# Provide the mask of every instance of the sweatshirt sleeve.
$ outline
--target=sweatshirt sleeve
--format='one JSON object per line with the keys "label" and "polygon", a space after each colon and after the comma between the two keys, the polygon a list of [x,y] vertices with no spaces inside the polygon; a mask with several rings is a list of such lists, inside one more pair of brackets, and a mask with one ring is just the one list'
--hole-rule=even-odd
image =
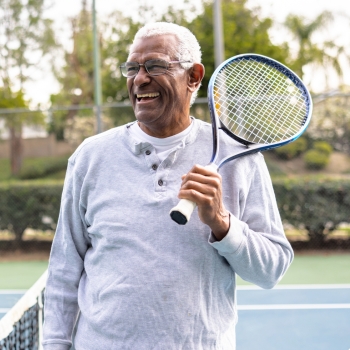
{"label": "sweatshirt sleeve", "polygon": [[218,252],[221,256],[225,257],[234,271],[243,279],[266,289],[274,287],[279,281],[287,270],[293,259],[293,249],[285,236],[270,177],[265,163],[261,154],[259,154],[255,163],[255,167],[240,185],[239,202],[240,210],[235,213],[230,212],[230,228],[228,233],[221,241],[217,241],[212,233],[209,238],[209,242]]}
{"label": "sweatshirt sleeve", "polygon": [[80,204],[81,190],[83,181],[74,168],[74,159],[71,158],[68,163],[67,172],[62,195],[60,212],[56,231],[51,251],[48,272],[48,279],[46,284],[44,313],[45,317],[43,332],[43,345],[45,350],[69,350],[72,344],[71,340],[73,328],[77,318],[79,310],[77,301],[78,297],[78,286],[84,267],[84,256],[89,246],[89,242],[84,219],[84,210]]}

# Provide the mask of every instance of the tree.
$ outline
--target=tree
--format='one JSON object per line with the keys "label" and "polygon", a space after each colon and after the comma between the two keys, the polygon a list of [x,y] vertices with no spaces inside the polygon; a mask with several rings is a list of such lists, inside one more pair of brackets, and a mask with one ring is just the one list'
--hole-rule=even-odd
{"label": "tree", "polygon": [[[206,96],[208,82],[214,70],[214,54],[212,1],[205,0],[198,13],[189,2],[185,0],[183,9],[176,9],[170,5],[163,14],[154,14],[154,8],[146,4],[139,6],[138,20],[128,17],[117,11],[112,13],[105,19],[99,22],[100,36],[102,88],[103,101],[107,104],[128,101],[128,92],[126,86],[125,78],[121,76],[119,67],[122,62],[126,61],[130,45],[138,29],[151,19],[154,21],[159,20],[176,23],[188,27],[197,37],[203,50],[203,62],[206,67],[206,73],[199,96]],[[247,0],[223,0],[223,6],[225,37],[226,57],[248,52],[264,54],[283,62],[290,56],[287,44],[277,46],[272,44],[269,37],[268,31],[272,25],[272,19],[260,19],[258,10],[251,10],[246,7]],[[58,76],[62,89],[58,95],[52,97],[52,104],[75,104],[88,103],[87,97],[92,100],[93,75],[92,70],[92,42],[90,22],[81,19],[92,15],[86,10],[85,0],[83,2],[83,10],[75,21],[77,26],[72,35],[74,48],[72,52],[66,53],[66,64]],[[116,126],[134,118],[130,105],[123,108],[111,108],[108,113]],[[63,128],[68,117],[68,113],[62,113],[60,120],[57,114],[54,120],[56,131],[58,123]],[[82,79],[83,83],[78,84],[78,72],[86,72],[82,75],[90,78]],[[78,87],[82,94],[77,98],[73,93]],[[79,44],[80,40],[86,41],[84,45]],[[74,65],[70,63],[74,57]]]}
{"label": "tree", "polygon": [[285,25],[293,35],[298,43],[298,49],[293,67],[296,73],[303,79],[304,73],[304,68],[312,63],[324,67],[322,68],[332,67],[339,76],[343,75],[339,60],[339,55],[344,51],[343,47],[337,46],[333,41],[326,41],[321,44],[316,44],[314,41],[315,32],[316,33],[325,28],[333,21],[333,16],[329,11],[324,11],[311,21],[307,21],[305,17],[294,15],[289,15],[285,21]]}
{"label": "tree", "polygon": [[346,152],[350,156],[350,87],[344,86],[338,92],[327,95],[314,96],[313,117],[307,132],[315,139],[324,140],[330,143],[336,151]]}
{"label": "tree", "polygon": [[[129,45],[137,31],[153,14],[153,20],[172,22],[189,28],[197,38],[201,46],[203,54],[203,63],[206,68],[206,73],[198,96],[206,96],[208,83],[214,69],[214,50],[212,1],[204,0],[200,11],[196,13],[195,9],[188,1],[184,1],[184,7],[179,9],[169,6],[163,14],[157,18],[153,13],[151,8],[145,5],[140,7],[138,19],[143,17],[144,21],[136,22],[129,18],[125,18],[119,13],[114,13],[111,18],[113,25],[109,30],[103,31],[112,33],[105,42],[104,57],[109,57],[108,62],[113,75],[103,77],[104,93],[109,101],[122,101],[128,98],[125,81],[120,75],[118,65],[127,59]],[[222,0],[225,46],[225,58],[238,54],[250,52],[263,54],[284,62],[289,57],[287,44],[277,46],[272,44],[269,37],[268,31],[272,25],[272,19],[260,19],[259,9],[251,10],[246,7],[247,0]],[[108,75],[108,69],[104,72]],[[108,79],[111,83],[107,83]]]}
{"label": "tree", "polygon": [[[65,64],[60,71],[56,72],[56,76],[61,86],[61,90],[58,94],[50,96],[53,105],[77,106],[92,105],[94,100],[93,55],[93,46],[91,12],[87,9],[86,0],[82,0],[82,10],[77,16],[71,19],[72,31],[73,51],[65,51]],[[120,11],[114,11],[106,18],[98,23],[100,33],[99,38],[101,59],[102,93],[103,102],[108,103],[122,102],[128,99],[128,93],[125,78],[120,75],[119,65],[127,59],[129,46],[136,32],[144,24],[124,16]],[[76,125],[72,117],[86,116],[88,109],[77,110],[76,108],[68,111],[55,112],[48,131],[55,132],[57,138],[64,139],[64,130],[68,124]],[[107,114],[113,119],[115,125],[121,124],[131,120],[133,116],[131,107],[125,105],[125,109],[118,109],[118,113],[114,109],[110,109]],[[145,19],[151,17],[152,7],[140,6],[139,10],[140,18]]]}
{"label": "tree", "polygon": [[[92,105],[94,100],[93,91],[94,84],[93,77],[94,72],[93,61],[93,41],[91,12],[87,8],[86,0],[82,0],[82,9],[78,15],[70,19],[71,28],[72,32],[71,37],[73,44],[73,48],[71,52],[67,50],[64,52],[65,64],[60,70],[55,70],[55,75],[61,86],[60,92],[55,95],[51,95],[51,102],[53,105],[66,106]],[[49,132],[54,132],[57,139],[64,139],[64,129],[66,120],[72,119],[77,112],[77,110],[73,108],[67,111],[60,111],[55,113],[49,125]]]}
{"label": "tree", "polygon": [[[272,20],[268,18],[260,18],[259,8],[252,10],[247,8],[247,0],[222,0],[222,8],[224,39],[225,57],[226,58],[245,53],[255,53],[265,55],[273,58],[283,63],[287,63],[285,59],[289,57],[288,44],[283,44],[278,46],[272,44],[268,32],[272,25]],[[201,46],[203,54],[203,63],[206,68],[206,73],[204,78],[199,96],[206,96],[208,84],[211,76],[215,69],[214,58],[213,15],[213,10],[212,1],[205,0],[203,3],[203,11],[193,20],[186,25],[196,36]]]}
{"label": "tree", "polygon": [[[44,13],[46,7],[45,0],[0,0],[0,84],[3,88],[3,97],[8,98],[4,95],[9,95],[11,105],[17,101],[20,105],[14,105],[11,107],[20,107],[23,101],[24,83],[30,79],[30,75],[31,69],[38,69],[38,64],[43,57],[50,53],[53,48],[56,47],[52,25],[52,20],[45,18]],[[23,115],[16,117],[13,114],[13,121],[10,122],[8,115],[7,124],[10,128],[11,146],[11,154],[12,174],[15,175],[19,172],[22,162],[22,127],[26,120]],[[13,94],[13,86],[17,86],[19,92],[16,98]]]}
{"label": "tree", "polygon": [[23,124],[44,124],[44,119],[43,114],[39,112],[34,112],[28,111],[27,113],[21,112],[8,113],[11,109],[28,108],[27,103],[24,98],[23,93],[21,90],[15,93],[8,87],[4,88],[0,88],[0,108],[8,110],[6,114],[0,113],[0,118],[5,119],[5,126],[8,128],[10,136],[10,150],[11,154],[10,156],[11,172],[13,175],[17,175],[21,168],[21,157],[22,151],[21,132]]}

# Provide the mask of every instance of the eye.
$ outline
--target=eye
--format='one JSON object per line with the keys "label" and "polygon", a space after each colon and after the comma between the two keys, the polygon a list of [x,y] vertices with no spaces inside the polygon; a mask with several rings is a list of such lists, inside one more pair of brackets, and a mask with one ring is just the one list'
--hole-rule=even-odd
{"label": "eye", "polygon": [[165,72],[167,68],[167,64],[165,61],[161,60],[151,60],[146,62],[147,70],[151,73],[163,73]]}
{"label": "eye", "polygon": [[127,65],[126,68],[127,72],[132,72],[130,73],[134,72],[138,70],[138,66],[132,65]]}

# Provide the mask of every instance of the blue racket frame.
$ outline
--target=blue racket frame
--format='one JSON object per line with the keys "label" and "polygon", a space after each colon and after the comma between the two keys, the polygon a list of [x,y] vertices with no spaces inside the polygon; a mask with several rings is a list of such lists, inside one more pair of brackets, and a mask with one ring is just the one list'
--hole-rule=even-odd
{"label": "blue racket frame", "polygon": [[[220,129],[243,145],[244,149],[240,152],[222,159],[217,166],[218,170],[225,164],[230,161],[242,156],[261,151],[265,151],[282,146],[294,141],[301,136],[308,126],[311,118],[313,105],[311,95],[300,78],[290,69],[274,59],[258,54],[241,54],[228,59],[218,66],[211,77],[208,87],[208,102],[212,124],[213,144],[213,151],[210,164],[216,164],[217,157],[219,152],[219,147],[218,130]],[[281,142],[277,142],[269,144],[264,144],[252,143],[239,137],[226,128],[220,120],[215,109],[214,90],[214,85],[217,75],[228,65],[234,61],[251,59],[269,65],[282,73],[289,78],[300,91],[304,97],[306,102],[306,113],[299,132],[292,137]]]}

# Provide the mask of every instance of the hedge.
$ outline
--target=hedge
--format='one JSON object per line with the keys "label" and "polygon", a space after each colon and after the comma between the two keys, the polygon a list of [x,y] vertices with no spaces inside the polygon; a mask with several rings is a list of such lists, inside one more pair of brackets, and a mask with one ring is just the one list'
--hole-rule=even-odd
{"label": "hedge", "polygon": [[28,228],[40,230],[55,229],[57,222],[59,212],[61,196],[63,186],[62,182],[58,183],[45,184],[26,182],[28,183],[19,183],[0,185],[0,230],[8,230],[14,233],[17,241],[21,241],[24,231]]}
{"label": "hedge", "polygon": [[277,148],[273,151],[276,153],[279,158],[286,160],[294,159],[295,158],[302,153],[306,151],[307,147],[307,142],[306,138],[302,137],[301,137],[297,139],[297,140],[279,148]]}
{"label": "hedge", "polygon": [[315,246],[323,244],[327,236],[342,222],[349,222],[350,216],[350,181],[345,179],[298,179],[286,179],[274,180],[273,183],[279,209],[283,221],[287,222],[297,228],[302,227],[306,229],[308,233],[309,239]]}
{"label": "hedge", "polygon": [[323,152],[316,149],[311,149],[304,154],[304,160],[306,165],[308,169],[315,170],[319,170],[325,168],[327,164],[328,164],[330,159],[329,155]]}
{"label": "hedge", "polygon": [[[323,242],[328,234],[332,232],[341,222],[349,222],[350,216],[350,181],[345,179],[311,179],[299,178],[293,179],[282,178],[272,180],[282,220],[297,228],[302,227],[307,230],[310,240],[317,245]],[[55,229],[57,221],[63,184],[59,183],[48,183],[44,184],[28,182],[4,185],[0,185],[0,230],[10,230],[15,234],[17,241],[21,240],[24,230],[28,228],[40,230]]]}

